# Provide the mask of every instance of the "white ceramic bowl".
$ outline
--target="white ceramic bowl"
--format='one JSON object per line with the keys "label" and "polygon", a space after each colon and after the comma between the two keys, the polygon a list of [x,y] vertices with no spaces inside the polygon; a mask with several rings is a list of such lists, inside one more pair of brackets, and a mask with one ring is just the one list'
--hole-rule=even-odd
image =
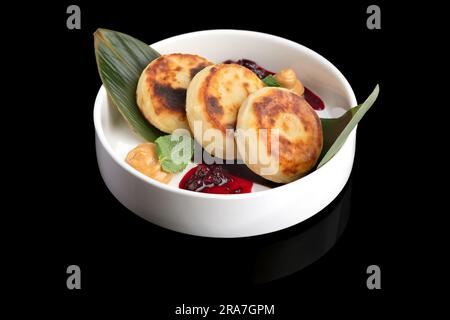
{"label": "white ceramic bowl", "polygon": [[[104,87],[100,88],[95,102],[94,117],[97,159],[101,174],[107,186],[114,196],[127,208],[147,220],[160,226],[173,230],[194,235],[214,237],[240,237],[257,235],[276,231],[300,223],[322,210],[337,196],[344,186],[351,172],[355,152],[356,129],[352,132],[339,152],[324,166],[301,179],[279,187],[246,194],[228,195],[205,194],[179,189],[175,186],[167,185],[151,179],[131,168],[124,160],[128,151],[143,141],[132,132],[108,98]],[[293,68],[306,86],[315,92],[325,101],[326,109],[319,112],[319,117],[334,117],[342,114],[357,102],[351,87],[339,70],[323,57],[311,50],[299,44],[276,36],[255,32],[235,30],[209,30],[180,35],[157,42],[151,46],[162,54],[178,52],[198,54],[218,63],[228,59],[248,58],[255,61],[267,69],[276,71],[288,67]]]}

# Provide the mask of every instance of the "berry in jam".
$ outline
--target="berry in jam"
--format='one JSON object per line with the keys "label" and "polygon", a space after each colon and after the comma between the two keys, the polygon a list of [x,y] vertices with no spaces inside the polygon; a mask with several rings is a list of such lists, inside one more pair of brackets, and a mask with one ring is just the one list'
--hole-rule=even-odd
{"label": "berry in jam", "polygon": [[222,63],[228,64],[232,63],[240,65],[245,67],[249,69],[253,72],[261,79],[263,79],[269,75],[273,75],[276,73],[267,70],[259,65],[255,62],[251,60],[245,59],[240,59],[236,61],[230,60],[223,61],[225,62]]}
{"label": "berry in jam", "polygon": [[251,192],[253,183],[245,179],[233,175],[229,173],[220,165],[214,164],[210,165],[200,164],[198,166],[193,168],[187,172],[180,182],[179,186],[180,188],[197,192],[221,194],[230,194],[247,193]]}

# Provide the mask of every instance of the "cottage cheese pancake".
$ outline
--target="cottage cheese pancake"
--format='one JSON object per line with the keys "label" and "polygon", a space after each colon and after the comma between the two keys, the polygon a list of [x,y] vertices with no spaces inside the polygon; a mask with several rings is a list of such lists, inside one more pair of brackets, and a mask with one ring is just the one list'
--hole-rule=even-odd
{"label": "cottage cheese pancake", "polygon": [[171,54],[164,55],[152,61],[142,73],[138,83],[137,92],[137,104],[147,120],[153,125],[162,131],[168,133],[172,133],[175,129],[180,128],[189,129],[188,123],[186,117],[186,90],[192,78],[202,69],[211,64],[208,60],[197,55],[185,54]]}
{"label": "cottage cheese pancake", "polygon": [[265,86],[264,83],[250,70],[242,66],[235,64],[218,64],[205,68],[194,77],[188,88],[186,100],[186,109],[188,122],[196,140],[201,144],[204,149],[214,156],[224,159],[235,159],[237,154],[234,138],[234,131],[236,124],[238,111],[242,103],[248,95]]}
{"label": "cottage cheese pancake", "polygon": [[[237,145],[239,153],[246,164],[252,171],[271,181],[282,183],[287,183],[302,177],[314,167],[321,153],[323,142],[321,123],[316,113],[304,98],[284,88],[266,87],[251,94],[241,107],[237,119]],[[271,132],[278,132],[278,146],[273,149],[271,136]],[[244,132],[251,132],[255,135],[247,135],[251,138],[242,139]],[[267,135],[258,135],[259,129],[267,129]],[[250,154],[257,155],[251,159]]]}

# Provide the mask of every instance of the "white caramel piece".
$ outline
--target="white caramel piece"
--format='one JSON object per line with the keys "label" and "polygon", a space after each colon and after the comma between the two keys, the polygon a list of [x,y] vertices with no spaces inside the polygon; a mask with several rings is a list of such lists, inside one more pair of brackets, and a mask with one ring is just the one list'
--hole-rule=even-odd
{"label": "white caramel piece", "polygon": [[140,172],[147,176],[163,183],[169,183],[173,175],[169,173],[162,171],[158,157],[156,151],[156,145],[153,143],[144,143],[140,144],[129,152],[126,158],[126,162],[134,168]]}
{"label": "white caramel piece", "polygon": [[293,69],[289,68],[280,70],[275,76],[274,76],[281,86],[290,90],[302,96],[304,93],[304,87],[300,81],[298,80],[296,75]]}

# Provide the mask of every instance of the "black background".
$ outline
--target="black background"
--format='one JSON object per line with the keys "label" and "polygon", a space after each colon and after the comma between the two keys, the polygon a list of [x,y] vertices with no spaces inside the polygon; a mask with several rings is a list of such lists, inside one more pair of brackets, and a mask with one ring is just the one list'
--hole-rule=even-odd
{"label": "black background", "polygon": [[[276,304],[277,318],[295,319],[308,310],[320,315],[331,312],[343,315],[377,316],[398,304],[397,297],[406,294],[407,272],[405,257],[410,245],[406,237],[400,236],[405,215],[409,214],[398,198],[403,182],[395,160],[405,147],[401,143],[404,132],[399,126],[396,94],[405,61],[400,51],[413,32],[405,30],[402,18],[409,13],[380,1],[382,30],[367,30],[366,25],[366,7],[372,3],[363,1],[358,4],[303,2],[292,5],[285,2],[261,4],[239,3],[184,2],[180,4],[159,1],[92,4],[87,1],[63,2],[56,4],[40,4],[28,8],[25,18],[34,23],[26,40],[18,36],[13,40],[35,48],[29,59],[34,62],[24,68],[40,76],[33,79],[33,87],[29,94],[36,102],[30,108],[38,128],[29,134],[34,142],[29,147],[30,153],[43,155],[34,160],[34,166],[41,168],[30,174],[36,182],[29,190],[29,199],[18,204],[18,209],[31,213],[26,225],[32,232],[25,251],[15,254],[26,261],[22,266],[39,262],[38,284],[31,288],[26,284],[20,287],[23,293],[38,289],[46,299],[73,312],[92,307],[104,312],[124,307],[145,312],[146,318],[169,318],[178,304],[261,303]],[[148,43],[191,31],[220,28],[244,29],[265,32],[291,39],[312,49],[327,58],[344,74],[352,86],[358,100],[362,101],[379,83],[380,94],[377,102],[358,127],[356,156],[352,176],[351,215],[345,231],[335,246],[322,258],[295,274],[269,283],[253,285],[239,276],[239,268],[228,270],[228,266],[208,268],[222,258],[239,267],[239,257],[221,243],[165,231],[139,218],[120,205],[109,192],[101,179],[96,163],[92,114],[95,96],[101,84],[95,63],[92,34],[99,27],[113,29],[129,34]],[[66,267],[72,264],[80,265],[82,272],[82,289],[69,291],[66,287]],[[366,267],[372,264],[380,265],[382,290],[368,290],[366,286]],[[67,30],[66,25],[66,7],[77,3],[81,9],[81,30]],[[192,245],[193,252],[176,250],[182,242],[184,247]],[[366,309],[363,314],[354,309],[355,305]],[[31,97],[22,93],[20,98],[26,100]],[[203,260],[206,267],[196,270]]]}

